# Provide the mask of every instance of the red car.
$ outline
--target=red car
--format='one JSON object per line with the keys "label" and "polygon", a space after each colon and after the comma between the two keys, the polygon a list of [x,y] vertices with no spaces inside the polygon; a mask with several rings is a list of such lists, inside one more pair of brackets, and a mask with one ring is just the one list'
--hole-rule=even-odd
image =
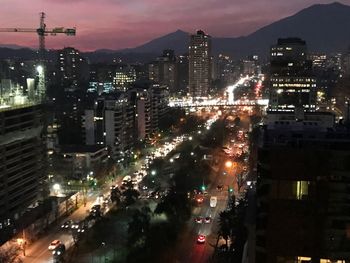
{"label": "red car", "polygon": [[205,235],[199,235],[198,234],[197,243],[202,244],[204,244],[206,239]]}

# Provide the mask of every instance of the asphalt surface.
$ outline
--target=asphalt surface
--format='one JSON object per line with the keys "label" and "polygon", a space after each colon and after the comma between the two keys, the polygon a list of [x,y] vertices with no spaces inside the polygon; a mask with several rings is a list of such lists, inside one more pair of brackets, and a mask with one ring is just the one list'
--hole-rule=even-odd
{"label": "asphalt surface", "polygon": [[[219,166],[215,167],[211,175],[212,179],[212,182],[208,189],[208,195],[205,197],[204,202],[193,209],[192,217],[181,235],[179,240],[175,249],[175,257],[174,262],[188,263],[186,262],[196,263],[209,262],[214,252],[218,237],[218,233],[219,225],[218,227],[219,213],[227,208],[229,198],[228,185],[232,185],[235,178],[235,170],[234,168],[229,171],[225,166],[226,156],[220,156]],[[211,216],[211,223],[197,223],[195,219],[199,216],[204,217]],[[216,207],[210,207],[210,196],[217,196],[217,203]],[[197,243],[197,239],[199,234],[207,236],[204,244]],[[220,190],[216,189],[218,185],[224,185],[224,189]],[[224,243],[223,239],[219,239],[219,245]]]}

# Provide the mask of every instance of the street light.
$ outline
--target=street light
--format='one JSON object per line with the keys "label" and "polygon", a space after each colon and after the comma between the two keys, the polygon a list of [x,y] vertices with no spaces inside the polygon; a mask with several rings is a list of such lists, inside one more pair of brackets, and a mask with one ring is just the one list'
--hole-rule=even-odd
{"label": "street light", "polygon": [[23,251],[23,256],[26,256],[25,252],[25,248],[26,242],[24,238],[17,238],[17,243]]}
{"label": "street light", "polygon": [[152,170],[151,173],[151,175],[154,175],[152,176],[156,175],[156,171],[154,170]]}
{"label": "street light", "polygon": [[61,189],[60,185],[57,183],[53,185],[53,190],[58,191]]}
{"label": "street light", "polygon": [[231,168],[233,166],[233,162],[231,161],[226,161],[225,164],[226,169],[227,168]]}
{"label": "street light", "polygon": [[41,75],[42,74],[44,69],[42,65],[38,65],[36,68],[36,69],[39,75],[40,74]]}

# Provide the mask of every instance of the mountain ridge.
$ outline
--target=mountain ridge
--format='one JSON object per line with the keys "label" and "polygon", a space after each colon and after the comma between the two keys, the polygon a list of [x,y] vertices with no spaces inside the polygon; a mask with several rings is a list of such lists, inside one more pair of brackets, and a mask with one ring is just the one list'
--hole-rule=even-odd
{"label": "mountain ridge", "polygon": [[[306,41],[310,51],[327,53],[344,51],[350,46],[350,34],[348,34],[350,26],[350,6],[338,2],[334,2],[329,4],[315,4],[305,8],[288,17],[283,18],[268,25],[262,27],[249,35],[237,37],[212,37],[212,53],[215,55],[221,53],[232,56],[234,58],[242,58],[248,55],[255,54],[264,57],[268,56],[270,46],[277,42],[277,38],[290,37],[299,37]],[[143,57],[140,60],[144,61],[161,54],[163,49],[174,49],[176,54],[182,54],[188,52],[189,36],[191,34],[180,29],[175,31],[150,40],[145,43],[132,48],[120,49],[121,50],[101,49],[91,52],[82,52],[93,61],[105,61],[113,57],[122,57],[127,59],[127,61],[138,61],[137,56]],[[0,54],[0,58],[5,57]],[[133,59],[128,60],[129,57]]]}

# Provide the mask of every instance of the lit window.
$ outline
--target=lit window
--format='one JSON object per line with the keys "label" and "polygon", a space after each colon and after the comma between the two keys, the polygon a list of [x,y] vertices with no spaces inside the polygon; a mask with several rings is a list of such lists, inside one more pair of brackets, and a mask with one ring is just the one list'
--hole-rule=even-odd
{"label": "lit window", "polygon": [[302,200],[306,198],[304,197],[308,196],[308,193],[309,181],[299,181],[295,182],[293,191],[297,200]]}

